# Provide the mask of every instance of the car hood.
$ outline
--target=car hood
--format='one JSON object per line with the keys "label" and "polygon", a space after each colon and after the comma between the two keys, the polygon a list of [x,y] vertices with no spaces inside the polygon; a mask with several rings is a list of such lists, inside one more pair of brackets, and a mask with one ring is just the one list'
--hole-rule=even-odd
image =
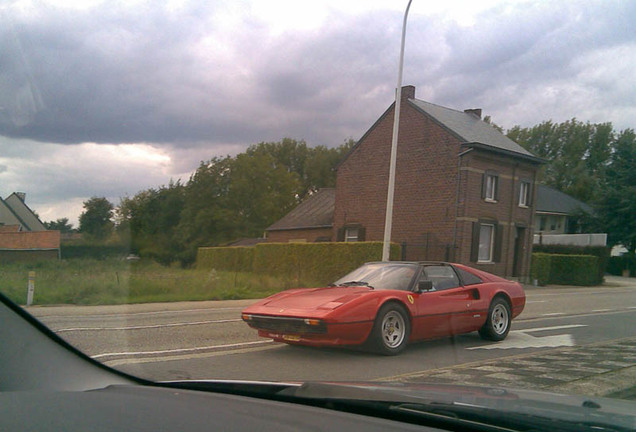
{"label": "car hood", "polygon": [[290,290],[268,298],[258,303],[259,305],[268,307],[273,309],[298,310],[313,310],[317,309],[332,310],[347,302],[373,291],[370,287],[330,287]]}
{"label": "car hood", "polygon": [[338,383],[323,382],[283,383],[221,381],[195,382],[168,382],[172,386],[249,395],[253,388],[253,396],[281,399],[293,402],[316,404],[336,401],[340,403],[353,402],[358,409],[367,403],[372,410],[386,409],[397,413],[402,409],[409,414],[420,414],[437,417],[447,416],[451,419],[470,419],[485,423],[502,426],[506,421],[511,430],[525,430],[521,425],[540,425],[537,430],[636,430],[636,403],[631,401],[589,396],[568,395],[530,390],[497,387],[427,384],[362,382]]}

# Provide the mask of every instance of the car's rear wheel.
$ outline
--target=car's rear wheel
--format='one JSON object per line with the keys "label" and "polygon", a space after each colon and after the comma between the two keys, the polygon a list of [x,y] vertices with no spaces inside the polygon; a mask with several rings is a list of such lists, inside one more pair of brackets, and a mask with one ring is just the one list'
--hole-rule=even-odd
{"label": "car's rear wheel", "polygon": [[376,317],[370,338],[375,351],[384,355],[395,355],[400,353],[407,345],[410,333],[410,323],[407,312],[399,305],[395,303],[389,303],[381,307]]}
{"label": "car's rear wheel", "polygon": [[496,297],[491,303],[489,308],[487,321],[479,331],[480,336],[484,339],[494,341],[500,341],[505,339],[510,329],[511,323],[511,316],[510,307],[507,301],[500,297]]}

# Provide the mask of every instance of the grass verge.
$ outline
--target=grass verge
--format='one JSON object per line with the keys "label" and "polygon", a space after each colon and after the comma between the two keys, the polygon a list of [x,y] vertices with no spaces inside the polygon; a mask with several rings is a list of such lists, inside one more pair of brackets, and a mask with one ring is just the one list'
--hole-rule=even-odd
{"label": "grass verge", "polygon": [[150,261],[129,262],[116,259],[104,260],[82,259],[71,259],[67,260],[32,263],[17,263],[0,265],[0,291],[18,304],[25,304],[27,296],[28,272],[35,271],[34,305],[69,304],[96,305],[158,302],[170,302],[200,300],[217,300],[261,298],[286,289],[298,286],[312,286],[312,282],[288,280],[269,276],[238,272],[218,272],[214,270],[201,270],[166,267]]}

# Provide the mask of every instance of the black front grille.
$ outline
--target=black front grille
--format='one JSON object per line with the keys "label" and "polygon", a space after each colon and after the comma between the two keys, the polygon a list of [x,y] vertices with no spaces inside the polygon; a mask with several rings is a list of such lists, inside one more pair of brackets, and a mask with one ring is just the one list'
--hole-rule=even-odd
{"label": "black front grille", "polygon": [[258,329],[283,333],[311,333],[315,334],[326,333],[327,329],[326,324],[321,322],[320,325],[310,325],[305,323],[304,319],[300,318],[273,317],[265,316],[258,316],[252,315],[252,319],[247,320],[248,324]]}

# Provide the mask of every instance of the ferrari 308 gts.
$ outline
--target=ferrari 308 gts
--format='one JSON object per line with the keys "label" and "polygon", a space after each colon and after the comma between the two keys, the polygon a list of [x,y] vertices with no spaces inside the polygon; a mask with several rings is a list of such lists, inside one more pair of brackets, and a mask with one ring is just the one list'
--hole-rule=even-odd
{"label": "ferrari 308 gts", "polygon": [[498,341],[505,339],[510,329],[511,321],[521,313],[525,305],[525,295],[521,284],[459,264],[422,262],[369,262],[326,287],[285,290],[260,301],[242,310],[242,319],[251,327],[257,329],[260,336],[287,343],[315,346],[346,346],[367,344],[380,354],[395,355],[402,351],[408,342],[436,338],[477,331],[483,339]]}

